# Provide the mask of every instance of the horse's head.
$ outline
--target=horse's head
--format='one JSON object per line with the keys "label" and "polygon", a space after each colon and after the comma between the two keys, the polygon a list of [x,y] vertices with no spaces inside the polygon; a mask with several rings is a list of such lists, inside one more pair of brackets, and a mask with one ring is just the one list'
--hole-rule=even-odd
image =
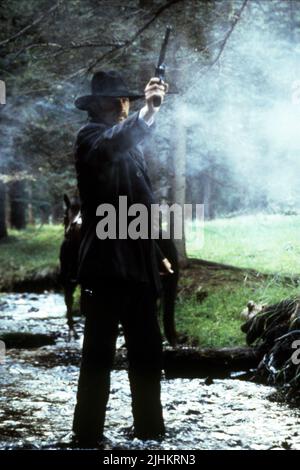
{"label": "horse's head", "polygon": [[80,201],[78,197],[76,195],[69,198],[67,194],[64,194],[65,211],[64,216],[64,223],[65,233],[69,230],[70,226],[76,221],[76,219],[80,214]]}

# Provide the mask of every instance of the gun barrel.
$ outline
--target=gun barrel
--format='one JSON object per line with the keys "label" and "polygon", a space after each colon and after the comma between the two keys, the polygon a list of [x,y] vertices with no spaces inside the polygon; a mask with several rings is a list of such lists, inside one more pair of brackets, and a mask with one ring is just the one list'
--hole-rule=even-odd
{"label": "gun barrel", "polygon": [[163,63],[165,59],[166,51],[170,33],[172,28],[169,26],[167,26],[165,36],[162,45],[160,53],[159,60],[157,66],[158,69]]}
{"label": "gun barrel", "polygon": [[[165,35],[161,48],[158,62],[155,73],[156,74],[154,75],[161,79],[160,80],[164,79],[165,68],[164,63],[169,36],[171,31],[171,27],[167,26]],[[161,101],[160,97],[154,97],[153,102],[153,103],[155,107],[159,107],[161,105]]]}

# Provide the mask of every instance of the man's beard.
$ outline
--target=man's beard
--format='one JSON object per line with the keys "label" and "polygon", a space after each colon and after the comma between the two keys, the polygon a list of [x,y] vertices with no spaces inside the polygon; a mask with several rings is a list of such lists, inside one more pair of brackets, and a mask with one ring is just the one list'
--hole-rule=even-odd
{"label": "man's beard", "polygon": [[101,115],[103,121],[107,123],[109,125],[113,125],[117,123],[119,123],[125,120],[128,116],[128,114],[127,113],[123,111],[119,111],[107,113],[104,111]]}
{"label": "man's beard", "polygon": [[118,121],[119,122],[120,122],[126,119],[127,118],[127,114],[123,113],[119,114],[117,119]]}

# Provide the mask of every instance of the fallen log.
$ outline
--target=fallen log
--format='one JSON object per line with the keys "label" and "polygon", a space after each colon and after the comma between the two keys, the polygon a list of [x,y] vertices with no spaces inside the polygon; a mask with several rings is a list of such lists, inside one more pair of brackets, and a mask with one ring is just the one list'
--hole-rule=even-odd
{"label": "fallen log", "polygon": [[210,348],[193,348],[167,349],[164,353],[164,366],[166,378],[170,379],[175,377],[188,378],[215,377],[223,378],[228,376],[230,372],[239,371],[245,371],[257,367],[262,357],[257,349],[249,347],[239,347],[231,348],[227,347],[218,349]]}
{"label": "fallen log", "polygon": [[[257,367],[262,357],[256,348],[248,347],[222,348],[218,349],[210,348],[194,348],[183,347],[175,349],[169,347],[163,352],[165,378],[169,379],[178,378],[204,378],[208,377],[217,378],[224,378],[229,376],[230,372],[241,371],[246,371]],[[126,348],[122,348],[117,351],[115,363],[115,369],[121,369],[127,368],[126,352]]]}

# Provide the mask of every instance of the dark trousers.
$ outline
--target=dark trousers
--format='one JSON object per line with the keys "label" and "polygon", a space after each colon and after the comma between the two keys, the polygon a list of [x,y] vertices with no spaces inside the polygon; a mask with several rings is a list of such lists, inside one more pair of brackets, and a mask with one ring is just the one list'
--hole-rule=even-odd
{"label": "dark trousers", "polygon": [[90,296],[82,289],[82,302],[83,312],[86,317],[82,357],[73,425],[73,430],[80,439],[97,439],[102,437],[105,418],[105,413],[110,391],[110,374],[113,364],[119,322],[122,325],[127,347],[129,367],[128,375],[130,383],[135,434],[142,438],[153,437],[164,432],[164,426],[160,396],[160,385],[162,365],[162,341],[157,317],[156,298],[150,286],[141,283],[117,282],[106,282]]}

